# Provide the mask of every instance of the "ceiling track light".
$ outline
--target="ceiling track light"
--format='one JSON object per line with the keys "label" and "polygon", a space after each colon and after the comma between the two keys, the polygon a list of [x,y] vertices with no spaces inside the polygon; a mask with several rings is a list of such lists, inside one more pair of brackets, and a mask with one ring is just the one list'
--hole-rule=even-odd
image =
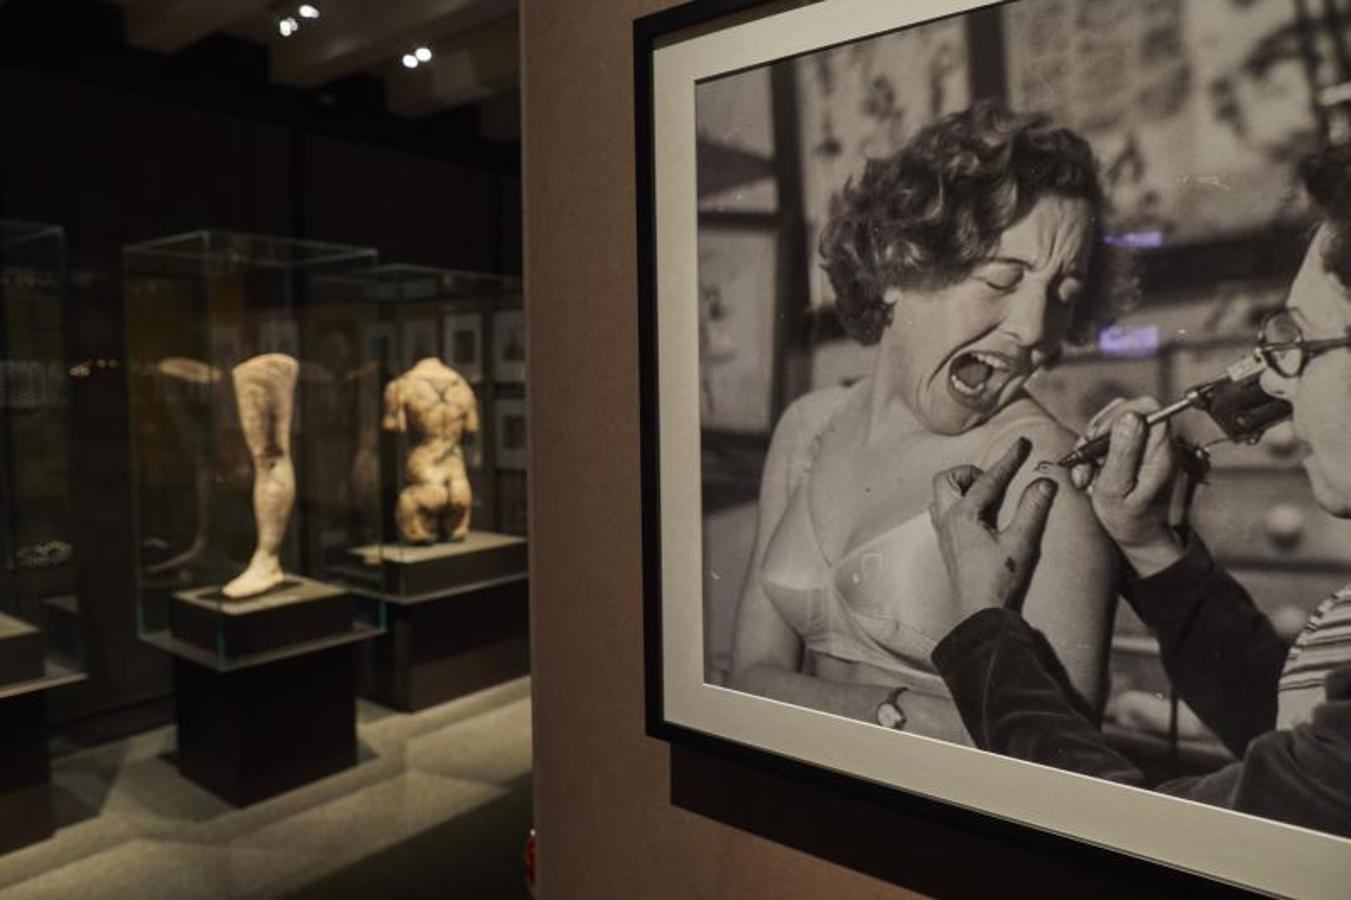
{"label": "ceiling track light", "polygon": [[433,54],[430,48],[424,45],[420,45],[402,56],[402,62],[403,66],[409,69],[415,69],[421,64],[430,62],[433,58]]}
{"label": "ceiling track light", "polygon": [[284,38],[292,37],[301,29],[302,24],[317,21],[321,16],[320,9],[313,3],[303,3],[296,6],[288,3],[273,7],[273,12],[276,18],[278,33]]}

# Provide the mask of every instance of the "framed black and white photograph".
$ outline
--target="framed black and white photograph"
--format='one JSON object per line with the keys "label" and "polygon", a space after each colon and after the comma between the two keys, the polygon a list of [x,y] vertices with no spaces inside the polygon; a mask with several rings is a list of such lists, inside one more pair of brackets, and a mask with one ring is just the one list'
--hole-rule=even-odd
{"label": "framed black and white photograph", "polygon": [[1351,0],[1017,0],[1013,2],[826,0],[789,9],[738,3],[691,4],[637,23],[638,200],[649,726],[660,738],[713,740],[1225,882],[1285,896],[1340,896],[1351,881],[1351,267]]}
{"label": "framed black and white photograph", "polygon": [[748,230],[708,228],[700,232],[700,290],[701,420],[705,429],[739,434],[768,436],[771,424],[775,312],[773,298],[778,247],[774,234]]}
{"label": "framed black and white photograph", "polygon": [[494,435],[497,467],[503,470],[524,471],[527,465],[526,428],[526,412],[524,398],[499,398],[496,402],[494,412]]}
{"label": "framed black and white photograph", "polygon": [[471,471],[477,471],[483,469],[483,448],[485,437],[481,429],[479,432],[470,435],[466,435],[462,445],[465,458],[465,464]]}
{"label": "framed black and white photograph", "polygon": [[271,316],[260,319],[257,325],[258,353],[280,353],[295,357],[299,352],[299,330],[298,323],[292,319],[279,316]]}
{"label": "framed black and white photograph", "polygon": [[[239,327],[231,323],[216,322],[209,325],[208,330],[209,351],[213,360],[220,360],[229,365],[247,358]],[[212,372],[214,378],[221,378],[220,372]]]}
{"label": "framed black and white photograph", "polygon": [[393,378],[405,370],[397,367],[396,342],[395,324],[391,322],[364,322],[361,331],[365,347],[365,359],[377,365],[380,371]]}
{"label": "framed black and white photograph", "polygon": [[436,319],[429,316],[418,316],[406,319],[401,324],[401,358],[402,370],[406,371],[422,359],[441,357],[440,341],[442,336]]}
{"label": "framed black and white photograph", "polygon": [[520,309],[495,313],[492,320],[493,372],[494,380],[503,383],[524,383],[526,366],[524,317]]}
{"label": "framed black and white photograph", "polygon": [[481,382],[483,375],[482,342],[482,315],[477,313],[449,313],[443,317],[443,343],[445,350],[445,361],[468,381],[475,383]]}

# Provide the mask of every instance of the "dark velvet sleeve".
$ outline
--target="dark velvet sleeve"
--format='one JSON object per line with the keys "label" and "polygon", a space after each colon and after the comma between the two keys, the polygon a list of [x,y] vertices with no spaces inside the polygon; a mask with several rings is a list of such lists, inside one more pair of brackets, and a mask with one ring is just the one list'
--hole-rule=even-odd
{"label": "dark velvet sleeve", "polygon": [[[940,642],[930,657],[949,687],[964,723],[979,748],[1140,788],[1149,786],[1140,770],[1110,746],[1093,721],[1089,708],[1077,695],[1049,643],[1017,614],[1006,609],[988,609],[969,617]],[[1269,731],[1250,742],[1242,759],[1211,774],[1176,779],[1152,786],[1162,793],[1351,837],[1351,669],[1349,665],[1329,675],[1326,702],[1316,707],[1311,722],[1287,731]]]}
{"label": "dark velvet sleeve", "polygon": [[954,628],[936,647],[930,657],[952,694],[960,715],[976,746],[1006,755],[1127,784],[1141,784],[1144,776],[1131,762],[1107,744],[1089,707],[1072,688],[1067,673],[1045,638],[1012,610],[992,608],[974,614]]}
{"label": "dark velvet sleeve", "polygon": [[1162,663],[1180,696],[1236,757],[1241,757],[1250,741],[1275,727],[1278,682],[1288,649],[1242,587],[1214,563],[1201,539],[1190,535],[1183,557],[1171,566],[1147,578],[1128,578],[1123,585],[1123,595],[1159,641]]}

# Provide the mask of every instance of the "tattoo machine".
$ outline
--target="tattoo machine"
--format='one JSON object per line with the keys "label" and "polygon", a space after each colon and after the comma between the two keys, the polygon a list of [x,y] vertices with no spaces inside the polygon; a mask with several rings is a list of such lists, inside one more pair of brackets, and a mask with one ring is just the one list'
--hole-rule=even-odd
{"label": "tattoo machine", "polygon": [[[1188,409],[1198,409],[1206,412],[1225,434],[1225,439],[1238,443],[1255,443],[1268,428],[1288,418],[1292,411],[1290,403],[1267,394],[1258,382],[1267,365],[1256,351],[1228,367],[1220,377],[1196,385],[1186,390],[1180,399],[1146,416],[1145,423],[1150,426],[1166,421]],[[1107,454],[1110,442],[1110,432],[1105,432],[1057,460],[1060,466],[1068,468],[1102,459]]]}

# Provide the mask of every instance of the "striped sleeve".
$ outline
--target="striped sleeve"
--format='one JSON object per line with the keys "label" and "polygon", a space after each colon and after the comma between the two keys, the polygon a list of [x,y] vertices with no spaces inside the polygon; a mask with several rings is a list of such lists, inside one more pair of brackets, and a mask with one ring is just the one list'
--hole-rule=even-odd
{"label": "striped sleeve", "polygon": [[1351,661],[1351,585],[1339,591],[1323,603],[1310,618],[1291,648],[1279,681],[1279,692],[1299,690],[1322,686],[1330,670]]}

